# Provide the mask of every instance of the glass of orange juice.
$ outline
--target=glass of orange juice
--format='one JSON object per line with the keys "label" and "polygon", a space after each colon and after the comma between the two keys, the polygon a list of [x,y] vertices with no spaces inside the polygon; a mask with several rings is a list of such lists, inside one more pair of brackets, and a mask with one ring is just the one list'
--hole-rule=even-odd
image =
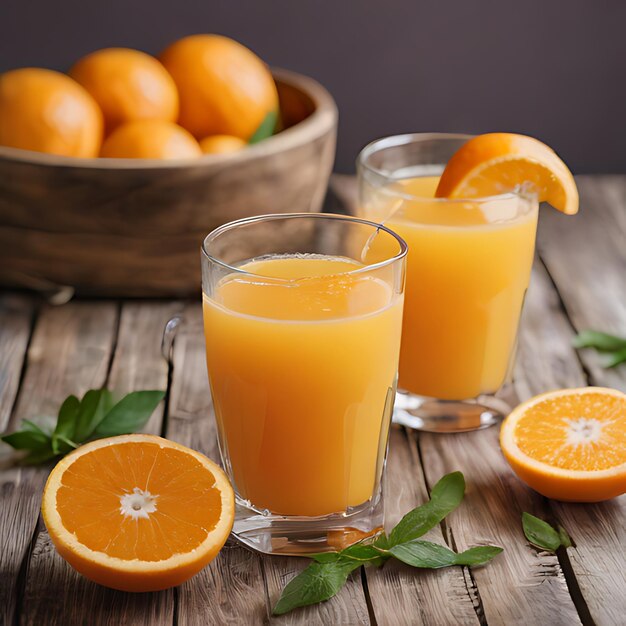
{"label": "glass of orange juice", "polygon": [[388,228],[350,217],[319,214],[287,214],[263,216],[236,221],[219,228],[206,237],[202,250],[203,309],[208,373],[215,410],[222,461],[236,491],[237,511],[233,532],[247,546],[267,553],[300,554],[336,549],[380,531],[383,524],[382,477],[396,386],[403,305],[406,243]]}
{"label": "glass of orange juice", "polygon": [[495,395],[509,379],[515,350],[518,325],[533,260],[538,212],[537,197],[523,191],[469,200],[434,197],[439,178],[448,160],[470,136],[430,133],[394,136],[375,141],[364,148],[358,158],[359,206],[361,217],[386,224],[408,243],[407,276],[397,399],[394,417],[396,421],[418,429],[439,432],[465,431],[488,426],[496,422],[506,407]]}

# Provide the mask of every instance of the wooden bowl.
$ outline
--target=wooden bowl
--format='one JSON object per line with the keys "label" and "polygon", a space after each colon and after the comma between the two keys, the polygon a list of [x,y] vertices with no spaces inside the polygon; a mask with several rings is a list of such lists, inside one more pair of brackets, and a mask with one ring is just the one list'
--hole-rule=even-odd
{"label": "wooden bowl", "polygon": [[232,155],[206,155],[199,159],[175,161],[70,158],[0,147],[0,283],[4,285],[50,290],[66,286],[82,294],[117,296],[183,296],[200,291],[200,246],[204,237],[217,226],[236,219],[266,213],[317,212],[321,209],[334,159],[338,111],[330,94],[313,79],[278,69],[274,73],[279,93],[284,130],[272,137]]}

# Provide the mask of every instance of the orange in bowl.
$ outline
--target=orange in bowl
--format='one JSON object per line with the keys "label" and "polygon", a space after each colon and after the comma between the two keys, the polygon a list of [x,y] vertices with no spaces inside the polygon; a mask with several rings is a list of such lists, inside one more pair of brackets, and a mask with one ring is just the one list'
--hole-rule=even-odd
{"label": "orange in bowl", "polygon": [[240,151],[248,145],[245,141],[238,137],[227,135],[215,135],[204,138],[199,142],[201,149],[204,154],[226,154]]}
{"label": "orange in bowl", "polygon": [[70,70],[70,75],[90,93],[103,111],[107,133],[123,123],[136,120],[149,119],[175,122],[178,115],[178,94],[176,86],[172,78],[159,61],[144,52],[125,48],[109,48],[96,51],[80,59]]}
{"label": "orange in bowl", "polygon": [[574,178],[565,164],[551,148],[534,138],[512,133],[489,133],[474,137],[465,143],[449,160],[441,177],[436,192],[436,197],[466,198],[486,197],[510,191],[523,185],[527,185],[536,193],[540,202],[547,202],[560,211],[566,214],[574,214],[578,211],[579,197]]}
{"label": "orange in bowl", "polygon": [[0,75],[0,145],[5,146],[71,157],[96,157],[100,149],[103,131],[102,113],[91,95],[77,82],[65,75],[55,71],[37,68],[21,68]]}
{"label": "orange in bowl", "polygon": [[82,446],[61,460],[50,474],[43,493],[42,514],[50,536],[59,553],[71,566],[94,582],[119,590],[136,592],[155,591],[181,584],[197,573],[215,557],[228,538],[234,519],[234,492],[223,471],[204,455],[171,441],[150,435],[136,434],[97,440]]}
{"label": "orange in bowl", "polygon": [[172,44],[161,53],[160,60],[172,76],[178,88],[180,99],[180,113],[178,122],[198,139],[217,134],[233,135],[248,142],[270,114],[276,116],[278,109],[278,94],[273,78],[267,66],[248,48],[229,38],[217,35],[193,35],[182,39]]}
{"label": "orange in bowl", "polygon": [[582,502],[595,502],[613,498],[626,492],[626,394],[614,389],[591,387],[553,391],[537,396],[519,405],[503,422],[500,435],[500,444],[505,457],[518,477],[542,495],[556,500]]}
{"label": "orange in bowl", "polygon": [[100,156],[106,158],[172,159],[184,159],[197,158],[203,154],[198,143],[191,134],[181,127],[171,122],[152,120],[140,120],[120,125],[105,141],[101,150]]}

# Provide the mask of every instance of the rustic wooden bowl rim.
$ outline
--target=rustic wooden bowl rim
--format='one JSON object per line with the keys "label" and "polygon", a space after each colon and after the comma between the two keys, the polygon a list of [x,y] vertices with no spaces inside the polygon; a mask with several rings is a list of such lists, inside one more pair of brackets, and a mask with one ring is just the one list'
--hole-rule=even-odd
{"label": "rustic wooden bowl rim", "polygon": [[323,132],[336,123],[337,115],[337,107],[330,93],[317,81],[307,76],[291,71],[272,67],[272,74],[278,81],[298,89],[310,97],[316,107],[313,113],[300,122],[256,144],[249,145],[246,149],[236,153],[217,155],[204,155],[200,158],[172,160],[142,159],[113,159],[69,157],[0,146],[0,159],[4,159],[45,166],[83,168],[93,170],[138,170],[192,168],[200,168],[206,165],[224,162],[244,162],[274,154],[300,145],[311,138],[311,133],[318,129]]}

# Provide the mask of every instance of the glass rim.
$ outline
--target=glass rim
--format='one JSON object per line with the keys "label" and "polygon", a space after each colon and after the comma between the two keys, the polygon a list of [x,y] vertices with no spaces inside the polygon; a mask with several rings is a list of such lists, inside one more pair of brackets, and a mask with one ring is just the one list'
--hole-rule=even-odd
{"label": "glass rim", "polygon": [[350,275],[372,271],[392,264],[406,257],[408,250],[408,245],[402,237],[386,226],[372,221],[346,215],[327,213],[314,213],[289,213],[267,214],[238,219],[222,225],[211,231],[203,240],[201,247],[203,258],[230,271],[244,275],[266,278],[278,282],[292,282],[294,279],[283,279],[245,271],[221,260],[208,251],[207,245],[217,237],[240,226],[258,222],[286,219],[308,218],[315,219],[326,219],[363,224],[370,227],[375,231],[383,231],[390,235],[398,242],[400,250],[397,254],[385,260],[363,266],[356,269],[340,273]]}
{"label": "glass rim", "polygon": [[[428,140],[463,139],[468,140],[476,136],[471,134],[430,132],[428,133],[407,133],[388,136],[376,139],[370,142],[360,151],[356,161],[357,169],[362,168],[391,182],[395,181],[383,171],[367,163],[366,160],[373,154],[382,149],[401,146]],[[440,203],[469,203],[480,204],[497,201],[516,199],[533,200],[537,195],[522,187],[521,188],[499,194],[472,198],[436,198],[392,190],[386,191],[389,195],[409,200],[413,200]],[[442,164],[445,168],[446,163]]]}

